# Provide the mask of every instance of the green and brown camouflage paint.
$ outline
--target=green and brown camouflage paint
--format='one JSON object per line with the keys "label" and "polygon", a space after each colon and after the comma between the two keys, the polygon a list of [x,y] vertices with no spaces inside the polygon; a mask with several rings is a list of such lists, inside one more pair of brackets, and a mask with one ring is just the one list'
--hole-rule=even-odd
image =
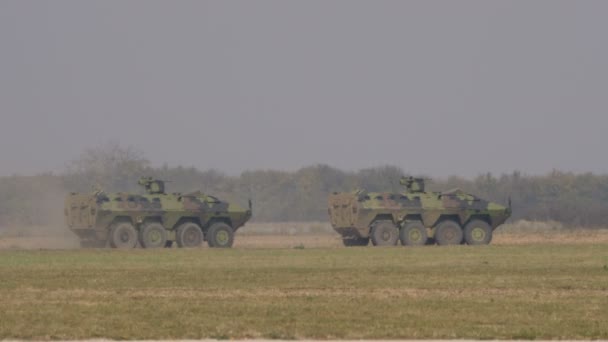
{"label": "green and brown camouflage paint", "polygon": [[78,235],[83,242],[90,241],[104,242],[108,240],[108,235],[112,224],[118,221],[130,222],[138,231],[145,222],[159,222],[167,231],[167,240],[174,241],[176,228],[181,224],[187,221],[197,224],[202,230],[204,235],[212,223],[221,222],[227,224],[235,231],[246,223],[252,216],[251,208],[246,209],[235,204],[225,202],[199,191],[185,194],[178,193],[168,194],[164,193],[164,182],[143,177],[138,183],[146,188],[147,194],[115,193],[107,194],[99,190],[89,194],[70,193],[66,198],[64,214],[68,228]]}
{"label": "green and brown camouflage paint", "polygon": [[427,230],[427,238],[433,238],[435,234],[435,227],[444,220],[450,220],[456,223],[461,229],[474,220],[480,220],[487,223],[493,230],[506,221],[511,213],[511,209],[496,203],[485,200],[457,189],[444,192],[424,192],[424,179],[411,178],[402,178],[401,184],[406,186],[406,192],[400,193],[355,191],[348,193],[334,193],[329,195],[328,202],[328,211],[332,227],[344,238],[364,239],[369,237],[374,224],[380,221],[390,221],[398,229],[402,229],[405,223],[413,221],[420,222]]}

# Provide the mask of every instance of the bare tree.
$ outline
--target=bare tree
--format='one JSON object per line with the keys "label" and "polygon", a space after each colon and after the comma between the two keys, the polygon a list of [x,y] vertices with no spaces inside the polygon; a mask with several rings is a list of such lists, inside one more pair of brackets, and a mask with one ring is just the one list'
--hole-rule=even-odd
{"label": "bare tree", "polygon": [[101,186],[110,191],[126,191],[134,188],[136,184],[136,179],[146,174],[150,168],[150,163],[144,156],[142,152],[132,147],[124,147],[115,142],[111,142],[101,146],[85,149],[81,155],[67,165],[67,170],[69,181],[69,187],[81,191],[96,184]]}

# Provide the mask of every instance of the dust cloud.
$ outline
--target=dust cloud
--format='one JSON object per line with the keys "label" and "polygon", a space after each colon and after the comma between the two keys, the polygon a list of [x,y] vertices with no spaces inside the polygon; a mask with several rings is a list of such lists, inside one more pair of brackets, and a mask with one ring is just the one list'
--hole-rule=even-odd
{"label": "dust cloud", "polygon": [[64,199],[68,191],[58,183],[52,184],[30,184],[30,188],[37,192],[37,196],[32,196],[31,201],[23,203],[11,209],[7,216],[13,219],[0,225],[0,250],[9,249],[70,249],[79,248],[79,240],[66,226],[63,215]]}

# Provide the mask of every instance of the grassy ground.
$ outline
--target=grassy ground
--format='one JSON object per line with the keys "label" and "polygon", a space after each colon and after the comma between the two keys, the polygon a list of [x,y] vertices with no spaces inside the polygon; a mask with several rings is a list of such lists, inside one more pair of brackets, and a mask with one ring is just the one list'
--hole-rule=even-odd
{"label": "grassy ground", "polygon": [[283,338],[426,338],[585,339],[608,338],[608,244],[533,244],[471,247],[280,249],[178,250],[138,250],[0,251],[0,339],[74,339],[103,337],[117,339],[235,338],[252,337]]}

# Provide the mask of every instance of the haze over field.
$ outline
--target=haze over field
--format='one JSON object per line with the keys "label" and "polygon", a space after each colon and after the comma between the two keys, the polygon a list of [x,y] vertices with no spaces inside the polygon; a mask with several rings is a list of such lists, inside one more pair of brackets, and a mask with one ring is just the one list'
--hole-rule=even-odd
{"label": "haze over field", "polygon": [[486,171],[497,173],[520,170],[526,173],[545,173],[555,168],[566,171],[608,173],[605,155],[608,102],[608,21],[608,2],[602,1],[288,1],[65,1],[42,2],[0,1],[0,156],[0,175],[63,171],[65,163],[77,157],[85,148],[113,141],[142,150],[154,165],[191,165],[201,169],[214,168],[235,174],[247,169],[292,169],[323,162],[346,170],[388,164],[400,166],[409,172],[441,177],[453,174],[470,177]]}

